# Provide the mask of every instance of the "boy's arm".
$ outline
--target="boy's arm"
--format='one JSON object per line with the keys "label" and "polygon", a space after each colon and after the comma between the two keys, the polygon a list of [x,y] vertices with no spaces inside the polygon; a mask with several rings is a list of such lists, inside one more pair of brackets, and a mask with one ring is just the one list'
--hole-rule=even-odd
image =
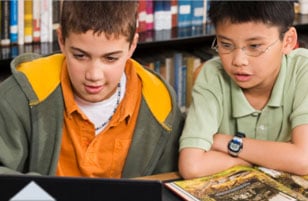
{"label": "boy's arm", "polygon": [[216,134],[214,137],[214,143],[210,151],[205,151],[201,149],[193,148],[186,148],[180,151],[179,170],[183,178],[188,178],[199,177],[216,173],[227,169],[236,165],[250,165],[252,164],[300,175],[308,175],[308,125],[302,125],[293,129],[292,134],[292,142],[280,142],[259,140],[247,138],[247,137],[243,139],[243,148],[237,157],[233,157],[228,154],[227,144],[231,140],[233,136],[224,134]]}
{"label": "boy's arm", "polygon": [[[247,138],[243,138],[243,148],[240,153],[238,157],[250,163],[265,167],[300,175],[308,175],[308,125],[302,125],[293,129],[292,134],[292,138],[291,142],[280,142],[259,140]],[[220,134],[216,134],[214,137],[214,143],[213,147],[214,149],[227,155],[228,152],[227,147],[228,142],[231,140],[232,136],[228,135]]]}
{"label": "boy's arm", "polygon": [[237,165],[251,166],[251,164],[239,158],[232,157],[225,153],[219,151],[213,150],[205,151],[201,149],[195,148],[185,148],[180,151],[179,162],[179,171],[182,177],[186,179],[194,178],[199,177],[210,175],[227,169]]}

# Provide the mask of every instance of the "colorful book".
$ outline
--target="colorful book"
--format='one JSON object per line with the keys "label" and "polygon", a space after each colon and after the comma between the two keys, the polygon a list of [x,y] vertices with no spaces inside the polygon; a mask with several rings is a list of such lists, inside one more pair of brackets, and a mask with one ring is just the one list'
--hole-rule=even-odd
{"label": "colorful book", "polygon": [[57,41],[57,29],[59,28],[60,24],[60,16],[61,2],[58,0],[52,0],[52,37],[51,41]]}
{"label": "colorful book", "polygon": [[153,0],[146,0],[146,30],[153,30],[154,28],[154,7],[153,3],[154,4]]}
{"label": "colorful book", "polygon": [[159,31],[159,30],[163,30],[164,28],[164,19],[165,21],[164,16],[165,15],[164,12],[165,12],[164,9],[164,1],[162,0],[158,0],[154,1],[154,30]]}
{"label": "colorful book", "polygon": [[186,55],[184,60],[185,60],[187,68],[186,73],[186,108],[189,108],[190,105],[192,100],[192,90],[194,82],[194,73],[197,68],[201,65],[201,59],[196,57],[192,55],[188,55],[187,57]]}
{"label": "colorful book", "polygon": [[185,111],[186,107],[185,99],[186,97],[186,66],[184,62],[184,57],[182,52],[176,52],[174,55],[174,60],[173,58],[174,64],[174,85],[175,91],[177,95],[177,101],[178,105],[183,112]]}
{"label": "colorful book", "polygon": [[13,44],[17,44],[18,40],[18,0],[11,0],[10,3],[10,43]]}
{"label": "colorful book", "polygon": [[146,1],[142,0],[139,0],[138,13],[138,17],[137,32],[142,32],[146,31],[147,27],[146,29]]}
{"label": "colorful book", "polygon": [[165,59],[165,69],[166,67],[165,72],[166,70],[165,77],[166,81],[173,87],[174,87],[174,61],[172,56],[167,56]]}
{"label": "colorful book", "polygon": [[41,28],[40,29],[41,22],[40,24],[41,9],[40,5],[41,1],[39,0],[34,0],[32,4],[33,6],[33,19],[32,17],[33,25],[33,42],[40,42],[40,36]]}
{"label": "colorful book", "polygon": [[192,1],[190,0],[178,0],[178,27],[186,27],[191,26],[192,14]]}
{"label": "colorful book", "polygon": [[166,0],[164,1],[163,2],[163,12],[164,20],[163,18],[164,25],[163,29],[166,30],[170,30],[172,27],[172,17],[171,2],[170,0]]}
{"label": "colorful book", "polygon": [[209,23],[210,19],[209,21],[208,13],[210,0],[204,0],[204,3],[203,8],[204,6],[203,11],[203,24],[208,23]]}
{"label": "colorful book", "polygon": [[1,42],[0,40],[1,46],[9,46],[10,44],[10,4],[9,0],[2,0],[1,3]]}
{"label": "colorful book", "polygon": [[52,0],[41,0],[41,42],[52,42],[52,30],[53,32],[52,23]]}
{"label": "colorful book", "polygon": [[24,3],[24,43],[32,43],[33,41],[33,0],[25,0]]}
{"label": "colorful book", "polygon": [[22,0],[18,0],[18,41],[18,45],[23,45],[24,43],[24,1]]}
{"label": "colorful book", "polygon": [[171,26],[172,28],[177,27],[178,23],[178,0],[170,0],[171,2]]}
{"label": "colorful book", "polygon": [[192,9],[192,22],[191,20],[192,26],[199,26],[203,24],[204,10],[204,0],[193,0],[191,1]]}
{"label": "colorful book", "polygon": [[[306,201],[308,198],[303,194],[298,192],[276,180],[273,178],[254,168],[240,166],[236,166],[225,171],[212,175],[194,179],[173,181],[165,183],[166,187],[188,201],[225,201],[230,200],[250,201],[255,200],[286,201]],[[308,182],[303,177],[300,178]]]}

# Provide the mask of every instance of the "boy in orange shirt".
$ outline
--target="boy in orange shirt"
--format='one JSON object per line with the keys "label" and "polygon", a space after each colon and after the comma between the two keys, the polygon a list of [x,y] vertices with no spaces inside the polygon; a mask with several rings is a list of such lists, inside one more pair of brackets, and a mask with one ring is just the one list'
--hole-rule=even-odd
{"label": "boy in orange shirt", "polygon": [[137,3],[132,1],[64,1],[62,6],[61,25],[58,31],[58,40],[62,54],[56,54],[44,57],[34,54],[19,55],[12,63],[12,76],[1,84],[0,89],[0,145],[1,149],[0,162],[0,173],[29,173],[33,172],[45,175],[99,177],[121,178],[126,177],[136,177],[177,170],[178,139],[182,129],[184,118],[177,105],[173,89],[158,75],[144,68],[131,58],[139,40],[136,31]]}

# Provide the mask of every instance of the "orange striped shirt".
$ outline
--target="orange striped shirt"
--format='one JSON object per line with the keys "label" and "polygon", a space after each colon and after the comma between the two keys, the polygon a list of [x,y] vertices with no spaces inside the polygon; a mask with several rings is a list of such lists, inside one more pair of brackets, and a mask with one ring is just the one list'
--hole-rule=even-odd
{"label": "orange striped shirt", "polygon": [[95,130],[94,125],[78,107],[74,99],[70,82],[68,76],[66,66],[63,66],[63,70],[61,76],[61,81],[65,106],[63,132],[61,150],[58,163],[57,172],[57,176],[78,176],[93,177],[116,178],[120,178],[132,139],[135,126],[141,101],[141,92],[142,84],[135,71],[134,67],[127,65],[125,71],[127,79],[126,92],[124,97],[106,128],[98,135],[95,135]]}

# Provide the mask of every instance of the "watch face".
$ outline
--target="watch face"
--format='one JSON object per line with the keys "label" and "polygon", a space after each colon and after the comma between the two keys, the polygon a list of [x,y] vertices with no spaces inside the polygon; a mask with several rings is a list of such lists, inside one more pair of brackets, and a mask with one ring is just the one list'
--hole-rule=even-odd
{"label": "watch face", "polygon": [[242,147],[242,143],[241,139],[235,138],[233,138],[228,145],[228,149],[233,152],[238,152],[240,151]]}
{"label": "watch face", "polygon": [[236,152],[240,150],[241,146],[241,144],[240,143],[236,141],[232,141],[229,145],[229,149],[233,151],[237,151]]}

